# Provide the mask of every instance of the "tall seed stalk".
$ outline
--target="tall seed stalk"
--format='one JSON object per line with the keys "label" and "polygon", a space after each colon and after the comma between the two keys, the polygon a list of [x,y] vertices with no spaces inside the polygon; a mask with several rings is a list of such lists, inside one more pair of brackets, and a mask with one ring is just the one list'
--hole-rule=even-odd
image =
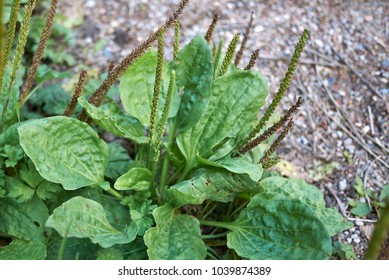
{"label": "tall seed stalk", "polygon": [[26,81],[22,89],[21,94],[19,100],[20,108],[24,104],[30,91],[33,84],[36,73],[39,66],[45,50],[47,42],[50,36],[56,13],[58,5],[58,0],[51,0],[50,8],[46,22],[39,41],[37,49],[33,57],[33,61],[27,76]]}
{"label": "tall seed stalk", "polygon": [[24,53],[26,43],[29,31],[30,19],[36,3],[36,0],[30,0],[26,6],[24,13],[23,18],[21,25],[20,32],[16,49],[12,64],[12,70],[9,83],[7,86],[7,98],[3,108],[2,117],[2,121],[0,124],[0,130],[1,132],[4,124],[4,120],[11,95],[12,89],[16,79],[17,72],[21,63],[22,57]]}

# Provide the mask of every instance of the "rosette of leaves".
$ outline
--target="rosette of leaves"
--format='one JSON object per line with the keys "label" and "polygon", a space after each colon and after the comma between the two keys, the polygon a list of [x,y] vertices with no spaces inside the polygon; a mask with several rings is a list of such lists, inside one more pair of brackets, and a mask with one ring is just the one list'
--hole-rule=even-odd
{"label": "rosette of leaves", "polygon": [[[22,156],[11,156],[10,147],[2,154],[8,165],[24,164],[24,172],[0,174],[0,236],[9,238],[8,246],[0,247],[0,258],[16,258],[29,249],[30,258],[61,258],[155,259],[324,259],[329,257],[332,251],[331,237],[350,226],[334,209],[326,208],[322,194],[318,189],[299,180],[284,178],[267,170],[277,160],[273,156],[274,150],[290,128],[294,109],[269,128],[265,126],[284,94],[297,61],[292,59],[292,66],[285,77],[286,82],[262,118],[258,122],[257,115],[264,105],[268,94],[267,81],[258,71],[238,68],[231,64],[240,35],[234,36],[224,55],[221,47],[214,51],[204,36],[196,36],[188,45],[178,49],[178,23],[176,29],[174,59],[169,62],[164,59],[163,39],[164,27],[150,38],[158,39],[158,50],[136,49],[145,53],[128,64],[120,80],[120,100],[124,110],[114,100],[106,98],[101,106],[94,99],[87,101],[83,96],[77,100],[87,117],[80,120],[65,116],[57,116],[28,121],[8,128],[3,132],[12,135],[14,151],[22,151]],[[132,160],[118,144],[108,144],[99,136],[107,132],[131,144]],[[108,84],[113,76],[120,72],[121,65],[108,72]],[[17,184],[21,184],[29,193],[20,193]],[[277,137],[272,135],[283,126],[285,130]],[[266,142],[253,141],[264,134]],[[84,246],[78,247],[80,238]]]}

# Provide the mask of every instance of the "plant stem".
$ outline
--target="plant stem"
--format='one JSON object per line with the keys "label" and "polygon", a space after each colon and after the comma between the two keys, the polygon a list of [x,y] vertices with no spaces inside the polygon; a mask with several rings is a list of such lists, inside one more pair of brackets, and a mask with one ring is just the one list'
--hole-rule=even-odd
{"label": "plant stem", "polygon": [[191,163],[187,163],[185,166],[185,168],[183,172],[181,174],[177,181],[178,182],[179,182],[183,181],[194,166],[195,165]]}
{"label": "plant stem", "polygon": [[228,233],[229,232],[225,232],[217,234],[203,235],[200,237],[203,239],[217,239],[215,238],[225,237]]}
{"label": "plant stem", "polygon": [[228,222],[224,222],[212,221],[199,219],[200,224],[202,225],[216,227],[230,229],[230,223]]}
{"label": "plant stem", "polygon": [[112,188],[110,188],[106,191],[115,197],[121,200],[124,198],[122,194],[121,194],[117,191],[111,187]]}
{"label": "plant stem", "polygon": [[[160,188],[164,188],[167,182],[167,176],[169,169],[169,156],[167,152],[166,153],[163,162],[161,174],[160,184]],[[167,146],[169,150],[170,150],[173,144],[175,133],[175,122],[171,122],[173,121],[169,122],[169,128],[167,134],[168,139],[167,140]]]}
{"label": "plant stem", "polygon": [[389,228],[389,201],[387,201],[387,204],[383,211],[381,215],[381,218],[376,225],[366,253],[364,258],[367,260],[376,260],[379,253],[381,245],[385,239],[386,235],[388,234]]}

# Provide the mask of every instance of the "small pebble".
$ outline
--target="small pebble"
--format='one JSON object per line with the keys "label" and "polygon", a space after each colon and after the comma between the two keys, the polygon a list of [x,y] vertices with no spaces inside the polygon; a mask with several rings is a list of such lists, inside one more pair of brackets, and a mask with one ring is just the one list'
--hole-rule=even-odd
{"label": "small pebble", "polygon": [[347,231],[342,232],[345,234],[343,235],[347,235],[345,236],[349,235],[349,232]]}
{"label": "small pebble", "polygon": [[381,62],[381,66],[385,68],[389,68],[389,59],[385,59]]}
{"label": "small pebble", "polygon": [[347,181],[344,179],[342,179],[339,183],[339,188],[342,192],[343,191],[347,188]]}
{"label": "small pebble", "polygon": [[358,234],[352,234],[351,237],[353,239],[358,238]]}
{"label": "small pebble", "polygon": [[347,243],[351,244],[352,243],[352,239],[350,238],[348,238],[346,239]]}
{"label": "small pebble", "polygon": [[364,223],[361,221],[357,220],[356,222],[355,220],[355,225],[360,226],[364,226]]}
{"label": "small pebble", "polygon": [[86,7],[88,8],[92,8],[96,6],[96,1],[92,0],[88,0],[87,2],[86,0]]}
{"label": "small pebble", "polygon": [[347,138],[344,142],[345,145],[348,146],[346,145],[351,145],[352,143],[352,139],[351,138]]}
{"label": "small pebble", "polygon": [[366,198],[362,197],[359,199],[359,202],[364,203],[366,203]]}
{"label": "small pebble", "polygon": [[360,243],[361,241],[362,240],[358,237],[353,240],[355,243]]}

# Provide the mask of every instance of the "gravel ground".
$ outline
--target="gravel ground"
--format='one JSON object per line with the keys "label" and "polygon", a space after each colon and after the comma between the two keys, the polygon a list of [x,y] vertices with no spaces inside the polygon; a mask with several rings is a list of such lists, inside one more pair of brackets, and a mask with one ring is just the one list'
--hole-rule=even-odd
{"label": "gravel ground", "polygon": [[[389,58],[388,54],[389,32],[389,3],[385,1],[343,1],[337,0],[329,1],[261,1],[245,0],[239,1],[193,0],[182,16],[182,45],[198,34],[205,34],[215,10],[221,10],[221,17],[213,38],[216,43],[222,38],[227,42],[238,32],[244,33],[252,10],[254,14],[254,27],[241,63],[241,68],[247,63],[252,51],[259,48],[260,56],[255,67],[269,80],[270,96],[274,95],[285,72],[296,42],[305,28],[311,30],[311,39],[305,50],[294,79],[280,111],[288,109],[300,94],[305,101],[303,107],[295,118],[295,128],[278,150],[283,160],[285,175],[302,178],[314,184],[324,192],[328,206],[335,207],[348,219],[354,222],[354,227],[340,234],[337,238],[343,242],[352,244],[358,258],[362,257],[378,214],[375,206],[367,216],[359,217],[350,213],[349,199],[371,202],[369,197],[359,197],[354,187],[357,177],[361,178],[365,189],[379,194],[382,186],[389,183],[388,173],[389,169]],[[108,1],[94,0],[62,2],[61,12],[70,17],[83,19],[83,23],[76,28],[77,44],[72,51],[79,61],[105,71],[110,60],[117,63],[161,24],[162,24],[180,0],[161,1],[153,0],[112,0]],[[172,29],[166,37],[167,58],[172,57]],[[104,41],[102,49],[96,50],[96,46]]]}

